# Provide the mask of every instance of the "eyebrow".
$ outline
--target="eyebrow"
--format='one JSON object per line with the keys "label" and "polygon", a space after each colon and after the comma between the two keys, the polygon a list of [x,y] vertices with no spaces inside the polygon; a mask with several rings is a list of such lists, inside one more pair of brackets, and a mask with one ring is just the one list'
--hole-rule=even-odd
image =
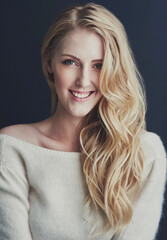
{"label": "eyebrow", "polygon": [[[69,54],[63,54],[60,56],[66,56],[71,57],[77,60],[78,61],[82,61],[80,59],[73,55]],[[102,59],[95,59],[91,61],[94,62],[99,62],[97,61],[101,62],[104,60]]]}

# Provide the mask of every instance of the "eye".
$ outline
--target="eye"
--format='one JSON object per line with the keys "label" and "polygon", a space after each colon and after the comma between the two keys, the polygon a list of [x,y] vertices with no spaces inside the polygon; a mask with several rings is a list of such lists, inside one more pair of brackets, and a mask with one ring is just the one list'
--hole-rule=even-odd
{"label": "eye", "polygon": [[70,59],[67,59],[62,62],[64,65],[78,65],[75,63],[76,62]]}
{"label": "eye", "polygon": [[94,68],[99,69],[99,70],[102,69],[102,65],[104,65],[102,63],[98,63],[94,65]]}

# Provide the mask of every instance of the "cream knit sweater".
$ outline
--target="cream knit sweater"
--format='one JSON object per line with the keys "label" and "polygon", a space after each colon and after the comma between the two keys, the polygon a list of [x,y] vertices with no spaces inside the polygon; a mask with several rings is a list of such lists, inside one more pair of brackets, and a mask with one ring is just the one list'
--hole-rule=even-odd
{"label": "cream knit sweater", "polygon": [[[92,221],[84,222],[83,212],[84,200],[88,190],[84,178],[80,161],[80,153],[62,152],[44,148],[21,140],[5,134],[0,134],[0,240],[89,240],[88,236],[92,228]],[[141,140],[142,145],[146,158],[143,174],[143,188],[138,198],[133,207],[133,218],[121,235],[119,240],[152,240],[155,238],[159,222],[162,212],[162,207],[165,183],[166,181],[166,154],[162,143],[160,139],[156,134],[147,132],[142,135]],[[108,239],[107,234],[100,237],[92,238],[97,240]],[[103,221],[103,214],[98,221],[100,225]],[[115,235],[112,239],[117,240],[119,236]]]}

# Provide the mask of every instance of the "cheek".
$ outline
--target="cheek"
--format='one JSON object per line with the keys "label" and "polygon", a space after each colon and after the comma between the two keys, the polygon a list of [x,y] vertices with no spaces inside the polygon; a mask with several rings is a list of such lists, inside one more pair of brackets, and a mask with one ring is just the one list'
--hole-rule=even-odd
{"label": "cheek", "polygon": [[90,77],[92,81],[96,86],[98,89],[100,85],[100,71],[94,71],[96,70],[92,71],[91,70]]}
{"label": "cheek", "polygon": [[69,69],[59,68],[59,70],[54,72],[54,76],[55,84],[56,88],[64,88],[69,86],[75,82],[77,78],[77,71],[74,69]]}

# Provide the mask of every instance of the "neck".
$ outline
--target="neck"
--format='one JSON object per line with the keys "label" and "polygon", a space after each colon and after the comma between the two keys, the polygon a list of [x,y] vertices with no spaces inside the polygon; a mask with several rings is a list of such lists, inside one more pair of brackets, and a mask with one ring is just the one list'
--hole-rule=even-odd
{"label": "neck", "polygon": [[51,118],[50,130],[50,134],[49,134],[51,138],[61,143],[62,145],[67,146],[68,149],[72,151],[79,151],[80,149],[79,144],[79,140],[80,128],[81,118],[69,117],[68,115],[68,117],[63,114],[59,114],[59,113],[57,110],[56,112]]}

